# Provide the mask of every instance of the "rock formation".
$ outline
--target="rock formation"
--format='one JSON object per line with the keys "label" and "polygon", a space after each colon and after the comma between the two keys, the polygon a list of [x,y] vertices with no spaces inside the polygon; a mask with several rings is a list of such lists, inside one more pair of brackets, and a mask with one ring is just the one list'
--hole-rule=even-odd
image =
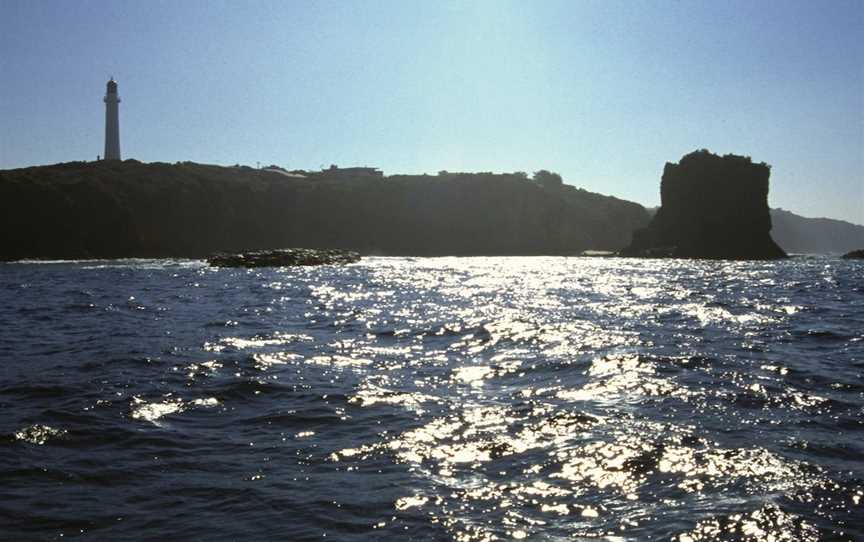
{"label": "rock formation", "polygon": [[854,250],[847,253],[843,255],[842,259],[860,259],[864,260],[864,249],[860,249],[858,250]]}
{"label": "rock formation", "polygon": [[785,253],[770,237],[771,221],[767,201],[770,167],[764,163],[756,164],[748,157],[732,155],[716,156],[705,149],[685,155],[678,164],[669,163],[665,165],[661,183],[661,206],[647,228],[634,232],[632,244],[620,254],[627,256],[727,259],[771,259],[787,257]]}
{"label": "rock formation", "polygon": [[242,253],[216,253],[206,259],[211,266],[222,267],[247,267],[304,266],[343,264],[353,263],[360,260],[360,255],[355,252],[333,249],[311,249],[296,248],[292,249],[281,249],[254,251]]}

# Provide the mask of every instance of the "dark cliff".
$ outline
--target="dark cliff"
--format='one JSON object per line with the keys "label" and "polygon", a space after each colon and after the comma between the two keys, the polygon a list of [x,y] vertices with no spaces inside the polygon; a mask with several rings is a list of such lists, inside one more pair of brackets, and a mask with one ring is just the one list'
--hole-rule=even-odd
{"label": "dark cliff", "polygon": [[769,259],[786,257],[785,253],[772,239],[770,233],[772,225],[767,200],[769,185],[770,167],[764,163],[756,164],[748,157],[732,155],[718,156],[702,149],[684,156],[678,164],[666,163],[661,182],[661,205],[648,227],[634,233],[632,244],[621,254],[641,256],[659,255],[692,258],[733,259]]}
{"label": "dark cliff", "polygon": [[131,161],[75,163],[0,171],[0,227],[5,233],[0,240],[0,259],[43,258],[203,257],[212,252],[287,247],[340,248],[356,250],[366,254],[413,255],[493,255],[574,254],[584,250],[618,250],[629,242],[630,232],[647,224],[648,216],[640,205],[562,185],[545,185],[516,174],[441,174],[437,176],[343,177],[335,179],[313,174],[306,178],[293,177],[271,171],[192,164],[147,164]]}

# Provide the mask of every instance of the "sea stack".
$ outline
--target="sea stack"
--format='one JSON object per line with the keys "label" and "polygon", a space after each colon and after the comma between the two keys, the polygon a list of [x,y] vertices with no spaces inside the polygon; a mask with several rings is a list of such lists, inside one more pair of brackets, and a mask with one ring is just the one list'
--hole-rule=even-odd
{"label": "sea stack", "polygon": [[749,157],[733,155],[718,156],[706,150],[699,150],[684,156],[677,164],[666,163],[661,182],[661,206],[647,228],[634,232],[632,244],[620,254],[626,256],[731,259],[737,260],[786,258],[786,254],[770,237],[771,219],[767,199],[769,186],[770,166],[764,163],[753,163]]}
{"label": "sea stack", "polygon": [[121,160],[119,134],[119,107],[120,99],[117,92],[117,84],[112,77],[107,83],[106,94],[104,98],[104,103],[106,104],[105,127],[105,137],[104,160]]}

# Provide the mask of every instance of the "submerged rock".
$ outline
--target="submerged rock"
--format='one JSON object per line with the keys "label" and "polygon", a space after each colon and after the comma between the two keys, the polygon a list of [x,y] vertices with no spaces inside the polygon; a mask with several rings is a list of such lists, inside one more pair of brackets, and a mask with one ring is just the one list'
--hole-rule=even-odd
{"label": "submerged rock", "polygon": [[770,168],[766,163],[755,164],[747,157],[732,155],[719,156],[702,149],[684,156],[678,164],[666,163],[661,182],[661,206],[647,228],[634,232],[632,244],[620,253],[625,256],[727,259],[772,259],[788,257],[770,236],[771,218],[767,202]]}
{"label": "submerged rock", "polygon": [[211,266],[226,267],[261,267],[284,266],[302,266],[344,264],[360,261],[360,256],[357,252],[334,249],[321,249],[293,248],[291,249],[283,249],[263,250],[240,253],[216,253],[206,259]]}
{"label": "submerged rock", "polygon": [[858,250],[854,250],[847,253],[842,256],[843,259],[864,259],[864,249],[860,249]]}

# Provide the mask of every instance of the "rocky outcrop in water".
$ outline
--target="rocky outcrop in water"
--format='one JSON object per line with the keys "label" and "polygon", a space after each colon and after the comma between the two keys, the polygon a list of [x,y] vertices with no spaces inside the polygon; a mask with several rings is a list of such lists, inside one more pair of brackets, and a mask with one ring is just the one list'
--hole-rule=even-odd
{"label": "rocky outcrop in water", "polygon": [[864,249],[861,249],[857,250],[851,251],[843,255],[842,259],[864,259]]}
{"label": "rocky outcrop in water", "polygon": [[206,259],[211,266],[222,267],[245,267],[249,268],[287,266],[308,266],[342,264],[354,263],[360,260],[360,255],[355,252],[336,249],[316,249],[295,248],[291,249],[284,249],[253,251],[241,253],[216,253]]}
{"label": "rocky outcrop in water", "polygon": [[685,156],[677,164],[666,163],[661,182],[661,206],[647,228],[634,232],[632,244],[621,253],[627,256],[727,259],[771,259],[787,257],[785,253],[770,237],[771,219],[767,202],[770,167],[764,163],[756,164],[748,157],[732,155],[718,156],[702,149]]}

